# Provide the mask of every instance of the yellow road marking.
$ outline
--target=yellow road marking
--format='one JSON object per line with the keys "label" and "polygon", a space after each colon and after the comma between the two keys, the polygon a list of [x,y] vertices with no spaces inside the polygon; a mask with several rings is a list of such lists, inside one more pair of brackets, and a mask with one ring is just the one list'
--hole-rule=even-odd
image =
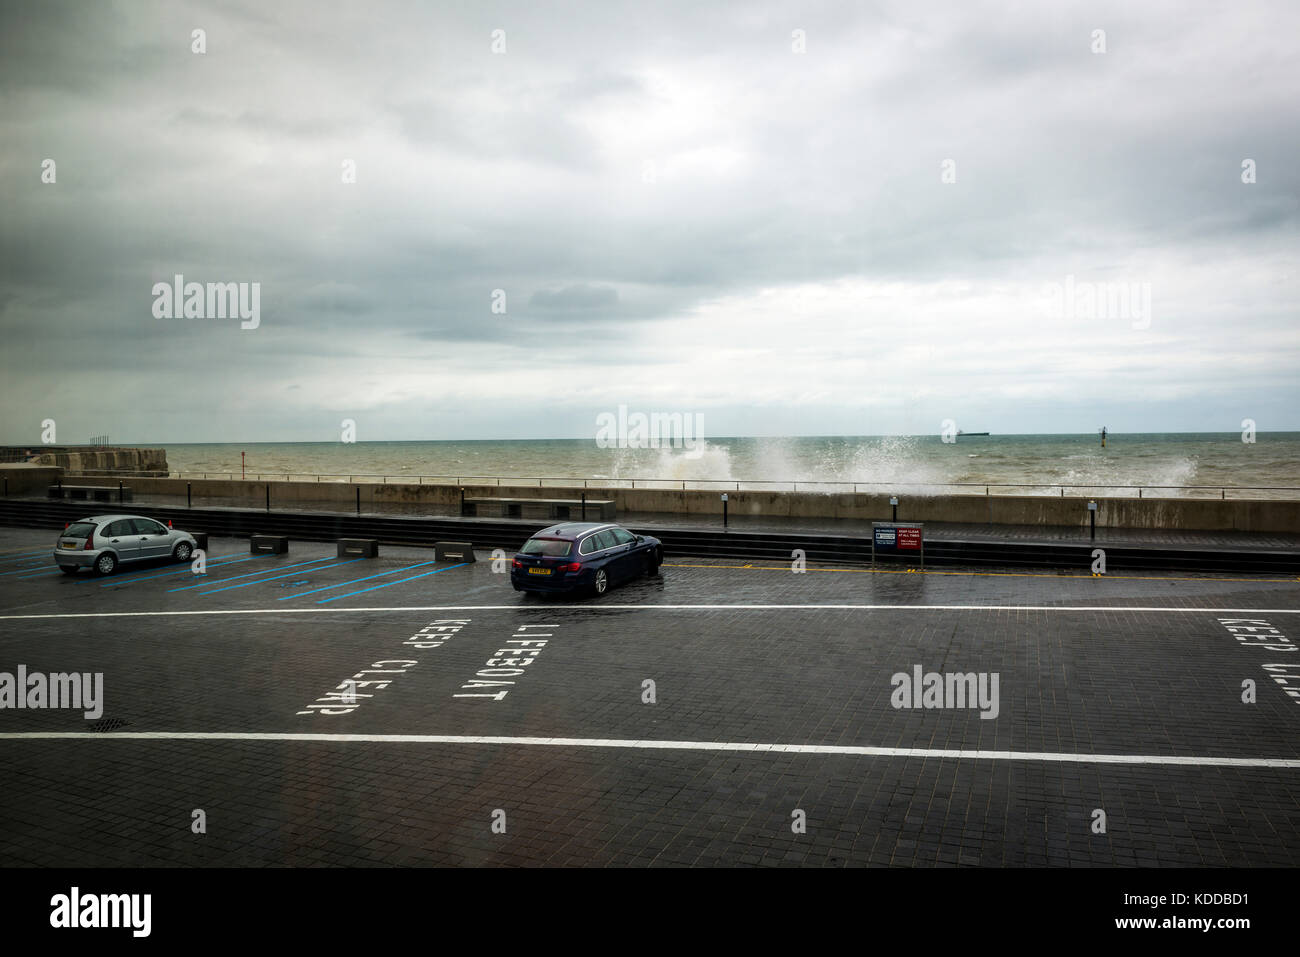
{"label": "yellow road marking", "polygon": [[[1160,581],[1211,581],[1230,582],[1291,583],[1300,579],[1260,579],[1154,576],[1137,576],[1041,573],[1007,573],[964,571],[935,571],[919,569],[827,568],[807,567],[806,571],[838,572],[842,573],[919,574],[948,576],[1084,578],[1100,578],[1113,580]],[[789,565],[772,566],[740,565],[728,565],[665,563],[661,567],[670,568],[702,568],[715,569],[792,571]]]}

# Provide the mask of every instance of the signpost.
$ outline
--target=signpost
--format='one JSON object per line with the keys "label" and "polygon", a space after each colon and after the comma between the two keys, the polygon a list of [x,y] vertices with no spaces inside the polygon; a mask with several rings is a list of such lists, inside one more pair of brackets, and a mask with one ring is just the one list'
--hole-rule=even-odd
{"label": "signpost", "polygon": [[900,554],[905,556],[915,553],[920,558],[920,567],[924,568],[923,523],[872,522],[872,564],[875,565],[877,552],[886,555]]}

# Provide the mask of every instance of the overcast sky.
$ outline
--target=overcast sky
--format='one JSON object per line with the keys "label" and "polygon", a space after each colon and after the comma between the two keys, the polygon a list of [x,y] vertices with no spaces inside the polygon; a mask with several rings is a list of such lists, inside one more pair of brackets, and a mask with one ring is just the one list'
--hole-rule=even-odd
{"label": "overcast sky", "polygon": [[[642,3],[19,3],[6,1],[0,23],[0,322],[4,331],[1,442],[39,442],[41,420],[55,419],[62,444],[106,433],[118,442],[331,441],[350,417],[360,439],[592,437],[601,411],[699,412],[707,435],[939,433],[944,418],[971,432],[1236,431],[1248,416],[1264,431],[1300,429],[1298,4],[1276,3]],[[260,321],[155,318],[155,282],[259,282]],[[1089,307],[1086,289],[1150,295],[1150,315]],[[193,53],[193,30],[205,30],[206,53]],[[1052,283],[1083,295],[1052,301]],[[1243,161],[1253,160],[1256,183],[1243,183]]]}

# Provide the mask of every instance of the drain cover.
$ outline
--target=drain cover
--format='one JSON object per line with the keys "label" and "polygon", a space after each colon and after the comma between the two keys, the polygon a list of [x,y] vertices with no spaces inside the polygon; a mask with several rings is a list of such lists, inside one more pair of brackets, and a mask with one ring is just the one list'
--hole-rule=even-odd
{"label": "drain cover", "polygon": [[119,718],[105,718],[91,724],[88,729],[94,732],[109,732],[117,730],[130,724],[127,720]]}

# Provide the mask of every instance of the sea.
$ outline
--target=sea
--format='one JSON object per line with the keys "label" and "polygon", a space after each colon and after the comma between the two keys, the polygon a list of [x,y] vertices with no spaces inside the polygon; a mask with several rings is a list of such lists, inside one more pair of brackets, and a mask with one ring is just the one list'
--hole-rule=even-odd
{"label": "sea", "polygon": [[1255,433],[1251,442],[1236,433],[1109,434],[1103,449],[1100,435],[962,435],[947,443],[939,436],[712,437],[693,448],[608,448],[588,439],[165,444],[172,474],[349,482],[438,480],[527,479],[547,484],[578,479],[624,486],[668,487],[839,490],[856,483],[861,491],[896,491],[917,494],[975,491],[1058,494],[1061,486],[1083,490],[1163,489],[1165,495],[1206,494],[1205,489],[1254,488],[1260,498],[1295,498],[1300,489],[1300,432]]}

